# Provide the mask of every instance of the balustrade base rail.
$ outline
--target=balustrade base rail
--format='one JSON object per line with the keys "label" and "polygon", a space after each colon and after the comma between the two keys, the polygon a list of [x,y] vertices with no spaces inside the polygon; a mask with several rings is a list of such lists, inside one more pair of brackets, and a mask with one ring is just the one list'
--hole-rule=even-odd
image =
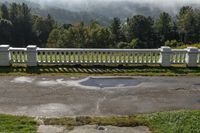
{"label": "balustrade base rail", "polygon": [[148,64],[150,65],[159,64],[164,67],[168,67],[172,64],[185,64],[189,67],[197,67],[200,62],[200,50],[195,47],[189,47],[185,49],[172,49],[169,47],[164,46],[158,49],[79,49],[45,48],[39,48],[34,45],[30,45],[25,48],[14,48],[7,45],[0,45],[0,66],[9,66],[15,64],[26,64],[27,66],[50,65],[66,65],[71,64],[69,65],[84,64],[99,65],[114,64],[118,65],[129,64]]}

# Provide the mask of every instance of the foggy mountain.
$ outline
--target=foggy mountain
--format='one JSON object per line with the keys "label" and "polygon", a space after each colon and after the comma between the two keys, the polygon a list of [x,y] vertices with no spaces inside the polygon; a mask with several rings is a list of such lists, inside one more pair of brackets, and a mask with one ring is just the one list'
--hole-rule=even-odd
{"label": "foggy mountain", "polygon": [[122,20],[126,20],[126,18],[134,15],[139,14],[147,16],[151,16],[153,17],[157,16],[160,12],[165,11],[171,14],[171,15],[175,15],[178,11],[181,6],[188,5],[196,7],[194,8],[199,8],[200,6],[200,0],[166,0],[163,2],[164,0],[55,0],[0,0],[0,2],[4,2],[10,3],[14,2],[21,3],[23,2],[27,4],[32,10],[32,12],[38,15],[45,16],[48,14],[50,14],[58,21],[62,23],[73,23],[81,21],[88,23],[92,20],[96,20],[100,22],[101,24],[105,25],[114,17],[118,17],[122,19]]}

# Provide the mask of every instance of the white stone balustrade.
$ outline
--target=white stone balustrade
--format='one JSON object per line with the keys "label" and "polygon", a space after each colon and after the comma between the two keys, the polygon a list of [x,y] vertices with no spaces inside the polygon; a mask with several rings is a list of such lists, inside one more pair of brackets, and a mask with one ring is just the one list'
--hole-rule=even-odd
{"label": "white stone balustrade", "polygon": [[9,66],[15,64],[25,64],[30,67],[41,65],[47,65],[52,64],[59,65],[82,64],[101,65],[114,64],[118,65],[119,64],[159,64],[164,67],[168,67],[172,64],[184,64],[190,67],[197,67],[200,62],[200,50],[194,47],[190,47],[186,49],[173,49],[164,46],[159,49],[83,49],[49,48],[37,48],[37,46],[31,45],[27,46],[27,48],[13,48],[8,45],[0,45],[0,66]]}

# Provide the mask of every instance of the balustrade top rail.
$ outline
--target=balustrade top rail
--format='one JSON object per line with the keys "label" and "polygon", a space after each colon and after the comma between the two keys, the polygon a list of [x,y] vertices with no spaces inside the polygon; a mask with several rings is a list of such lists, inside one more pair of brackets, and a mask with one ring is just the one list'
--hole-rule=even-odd
{"label": "balustrade top rail", "polygon": [[29,46],[26,48],[17,48],[9,47],[9,45],[0,45],[0,66],[6,66],[14,64],[27,64],[28,66],[32,66],[54,64],[60,64],[64,65],[69,64],[99,64],[97,65],[106,64],[159,64],[163,66],[169,66],[172,64],[185,64],[190,67],[194,66],[198,66],[200,63],[200,50],[194,47],[190,47],[186,49],[172,49],[169,47],[162,47],[158,49],[87,49],[65,48],[39,48],[35,46]]}

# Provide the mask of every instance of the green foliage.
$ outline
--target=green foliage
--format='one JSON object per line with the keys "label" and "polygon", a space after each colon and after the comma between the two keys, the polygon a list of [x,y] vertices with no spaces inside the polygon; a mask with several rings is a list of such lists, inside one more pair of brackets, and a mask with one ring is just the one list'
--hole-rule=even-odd
{"label": "green foliage", "polygon": [[[4,19],[0,19],[0,42],[5,44],[10,42],[11,41],[11,37],[12,31],[13,26],[11,21]],[[1,32],[2,31],[4,32]]]}
{"label": "green foliage", "polygon": [[163,13],[160,14],[159,18],[155,21],[154,26],[156,32],[160,37],[160,41],[162,42],[166,42],[164,41],[169,40],[174,39],[174,35],[175,33],[173,31],[174,24],[171,17],[168,13],[163,12]]}
{"label": "green foliage", "polygon": [[35,119],[33,118],[31,118],[23,116],[16,116],[4,115],[0,115],[0,132],[5,133],[36,133],[37,131],[37,122],[33,120]]}
{"label": "green foliage", "polygon": [[183,45],[183,43],[181,42],[179,42],[175,40],[168,40],[165,42],[165,46],[168,46],[173,48]]}
{"label": "green foliage", "polygon": [[117,44],[117,48],[123,49],[124,48],[128,48],[129,43],[125,42],[120,42]]}
{"label": "green foliage", "polygon": [[133,39],[129,44],[129,48],[140,48],[140,46],[144,46],[145,45],[144,42],[143,42],[138,39]]}
{"label": "green foliage", "polygon": [[144,121],[146,122],[148,126],[152,129],[154,133],[199,133],[200,131],[200,111],[174,111],[172,112],[165,112],[157,113],[146,115],[143,116]]}
{"label": "green foliage", "polygon": [[112,22],[111,23],[109,29],[110,27],[111,37],[111,38],[113,45],[112,47],[116,47],[117,43],[123,41],[125,41],[125,36],[123,34],[121,26],[121,22],[119,18],[113,18]]}
{"label": "green foliage", "polygon": [[[25,47],[26,45],[35,44],[40,47],[71,48],[130,48],[128,49],[137,48],[157,48],[164,45],[175,47],[183,44],[191,44],[200,42],[200,10],[187,6],[181,8],[179,13],[175,19],[171,17],[168,13],[162,12],[158,18],[154,19],[153,18],[140,15],[136,15],[132,17],[128,18],[126,22],[122,22],[118,17],[113,18],[108,27],[100,25],[98,21],[88,21],[86,24],[82,22],[70,24],[71,23],[60,24],[53,19],[48,13],[46,17],[42,17],[31,14],[31,9],[24,3],[20,4],[14,3],[9,4],[11,5],[0,5],[0,43],[6,43],[12,46],[21,47]],[[83,14],[84,19],[88,14]]]}
{"label": "green foliage", "polygon": [[195,43],[197,44],[185,44],[175,47],[178,48],[183,49],[184,48],[191,47],[195,47],[200,48],[200,43]]}
{"label": "green foliage", "polygon": [[66,29],[66,28],[62,26],[58,28],[52,30],[49,37],[47,46],[50,47],[62,47],[73,48],[71,47],[78,48],[83,48],[81,47],[90,48],[104,48],[109,47],[109,46],[111,39],[110,32],[107,28],[101,27],[98,23],[94,22],[90,24],[92,25],[86,26],[85,27],[84,23],[81,23],[70,27]]}
{"label": "green foliage", "polygon": [[54,21],[49,14],[47,18],[35,16],[33,19],[33,22],[32,29],[35,34],[36,38],[37,36],[37,41],[42,47],[46,47],[46,45],[49,35],[52,30],[54,25]]}
{"label": "green foliage", "polygon": [[0,18],[7,19],[8,21],[9,17],[9,12],[7,6],[4,4],[2,4],[0,8],[1,14],[0,16],[2,17]]}
{"label": "green foliage", "polygon": [[127,24],[128,22],[128,40],[137,39],[144,43],[142,43],[141,42],[139,46],[136,47],[141,48],[151,48],[156,47],[155,41],[156,43],[157,39],[154,35],[155,35],[153,28],[153,22],[152,18],[139,15],[137,15],[132,18],[128,19]]}
{"label": "green foliage", "polygon": [[200,11],[198,10],[196,11],[191,8],[191,7],[185,6],[187,7],[182,7],[180,10],[178,17],[177,23],[178,31],[180,35],[180,40],[185,43],[195,43],[199,42],[199,37],[200,37],[199,33],[200,27],[200,20],[199,22]]}

